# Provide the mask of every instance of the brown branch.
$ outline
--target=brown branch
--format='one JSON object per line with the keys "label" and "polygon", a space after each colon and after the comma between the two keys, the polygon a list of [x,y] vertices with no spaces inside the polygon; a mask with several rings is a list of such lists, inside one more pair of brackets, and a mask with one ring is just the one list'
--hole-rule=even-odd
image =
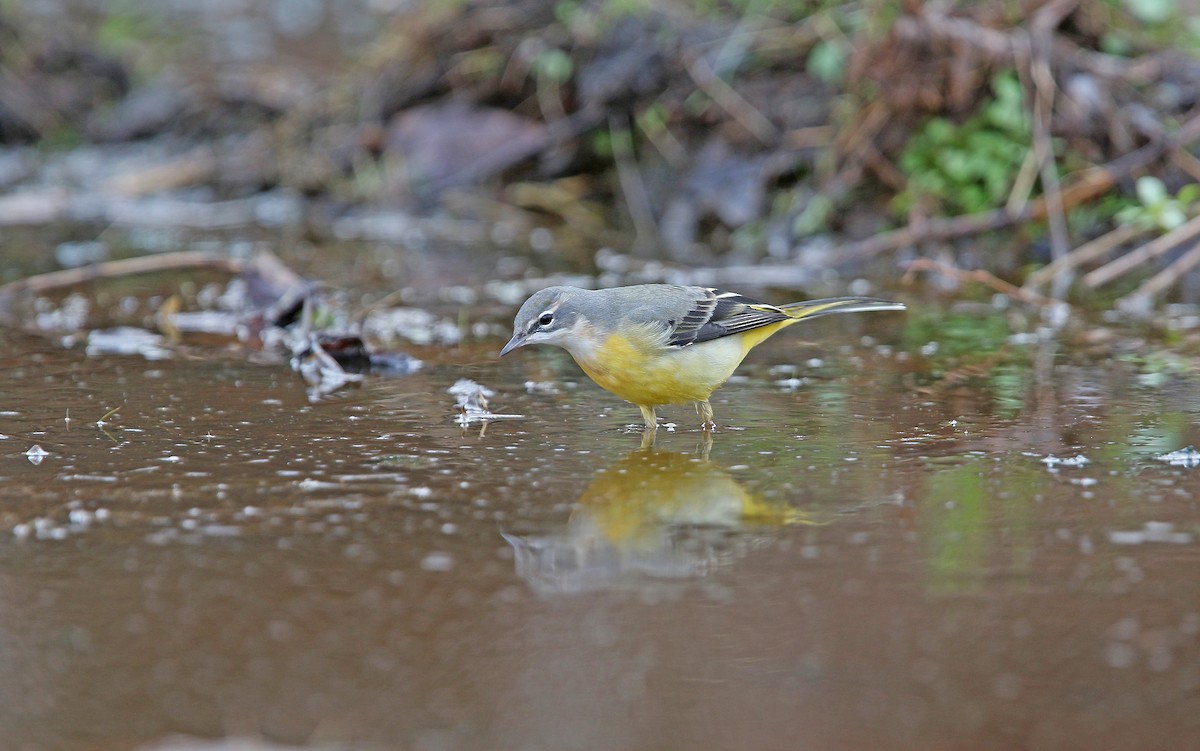
{"label": "brown branch", "polygon": [[1103,285],[1122,275],[1135,269],[1142,264],[1168,252],[1179,245],[1200,236],[1200,217],[1195,217],[1182,225],[1099,268],[1094,270],[1083,277],[1082,281],[1085,286],[1093,288]]}
{"label": "brown branch", "polygon": [[908,264],[903,281],[910,284],[917,271],[930,271],[949,276],[961,282],[972,283],[981,283],[997,292],[1017,301],[1037,307],[1046,307],[1060,304],[1060,302],[1035,292],[1018,287],[997,277],[992,273],[982,269],[972,270],[963,270],[944,262],[928,258],[919,258]]}
{"label": "brown branch", "polygon": [[1152,301],[1172,286],[1185,274],[1200,264],[1200,242],[1197,242],[1184,254],[1145,282],[1132,293],[1118,301],[1118,308],[1123,309],[1145,307],[1139,303]]}
{"label": "brown branch", "polygon": [[1029,34],[1030,50],[1029,64],[1034,93],[1032,138],[1040,161],[1040,177],[1044,195],[1051,241],[1052,259],[1057,260],[1069,253],[1070,241],[1057,166],[1051,135],[1054,104],[1057,88],[1051,63],[1051,50],[1054,31],[1077,6],[1079,0],[1051,0],[1035,13]]}
{"label": "brown branch", "polygon": [[748,102],[729,84],[718,76],[700,55],[685,56],[686,70],[697,86],[750,133],[765,145],[774,147],[779,141],[779,132],[772,122]]}
{"label": "brown branch", "polygon": [[[1044,220],[1047,215],[1046,198],[1041,196],[1019,212],[1011,213],[1003,209],[956,217],[929,219],[844,246],[836,262],[847,263],[862,260],[887,251],[931,241],[951,239],[1003,228],[1022,222]],[[1144,168],[1171,151],[1182,147],[1200,138],[1200,106],[1192,111],[1182,127],[1165,138],[1151,143],[1107,163],[1083,171],[1061,191],[1062,211],[1067,212],[1108,192],[1121,180]]]}
{"label": "brown branch", "polygon": [[[929,11],[930,5],[925,4],[921,15],[903,17],[896,21],[893,28],[898,38],[924,46],[932,42],[955,42],[964,44],[999,64],[1016,65],[1012,36],[1008,33],[983,26],[967,18],[947,16],[939,12]],[[1075,68],[1081,68],[1101,78],[1137,82],[1153,80],[1160,75],[1164,66],[1162,61],[1152,57],[1133,60],[1084,49],[1063,38],[1054,38],[1050,50],[1054,65],[1059,68],[1066,63]],[[1044,23],[1054,22],[1054,27],[1061,23],[1063,7],[1056,7],[1044,17]],[[1051,3],[1038,12],[1040,14],[1055,3]],[[1072,8],[1077,2],[1067,2]]]}
{"label": "brown branch", "polygon": [[1148,233],[1149,229],[1132,224],[1118,227],[1080,246],[1061,258],[1029,274],[1023,285],[1025,289],[1032,289],[1046,284],[1062,273],[1100,258],[1128,242]]}
{"label": "brown branch", "polygon": [[206,269],[233,274],[240,273],[244,266],[243,262],[216,253],[197,251],[185,251],[104,262],[82,267],[46,273],[11,282],[0,287],[0,302],[8,297],[26,293],[33,294],[43,294],[108,279],[151,273],[199,269]]}

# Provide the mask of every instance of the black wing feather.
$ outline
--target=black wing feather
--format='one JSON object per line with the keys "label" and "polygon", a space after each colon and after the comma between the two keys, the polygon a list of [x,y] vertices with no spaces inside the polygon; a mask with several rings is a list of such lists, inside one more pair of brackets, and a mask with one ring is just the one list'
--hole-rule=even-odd
{"label": "black wing feather", "polygon": [[711,288],[707,288],[704,297],[697,299],[693,308],[674,326],[667,345],[680,347],[711,340],[757,328],[784,320],[790,317],[777,308],[739,294]]}

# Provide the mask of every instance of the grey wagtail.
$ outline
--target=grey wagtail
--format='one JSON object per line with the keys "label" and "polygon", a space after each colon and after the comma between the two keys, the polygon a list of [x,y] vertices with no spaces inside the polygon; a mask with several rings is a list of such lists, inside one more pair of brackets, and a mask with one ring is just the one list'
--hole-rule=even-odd
{"label": "grey wagtail", "polygon": [[640,407],[648,432],[656,429],[656,406],[695,401],[706,431],[715,427],[709,396],[729,378],[751,349],[781,329],[803,320],[836,313],[905,310],[902,303],[863,297],[841,297],[796,302],[780,306],[769,305],[737,293],[704,287],[649,284],[591,291],[567,286],[555,286],[538,291],[521,306],[514,321],[514,334],[500,352],[500,357],[527,344],[552,344],[567,350],[584,372],[601,387]]}

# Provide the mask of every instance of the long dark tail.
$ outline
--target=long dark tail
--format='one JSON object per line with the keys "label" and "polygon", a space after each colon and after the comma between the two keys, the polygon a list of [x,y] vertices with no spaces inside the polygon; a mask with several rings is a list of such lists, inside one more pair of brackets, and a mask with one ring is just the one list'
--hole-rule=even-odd
{"label": "long dark tail", "polygon": [[804,319],[833,314],[879,311],[902,311],[906,309],[905,305],[897,302],[873,298],[859,297],[839,297],[795,302],[778,307],[793,319]]}

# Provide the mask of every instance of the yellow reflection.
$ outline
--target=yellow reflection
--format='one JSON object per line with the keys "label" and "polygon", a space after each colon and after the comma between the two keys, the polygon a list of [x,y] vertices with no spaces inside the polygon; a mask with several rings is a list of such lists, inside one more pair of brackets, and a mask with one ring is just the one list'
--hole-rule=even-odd
{"label": "yellow reflection", "polygon": [[707,575],[715,567],[734,558],[748,546],[740,543],[753,538],[752,533],[790,525],[814,523],[804,513],[785,503],[769,503],[747,491],[734,476],[708,458],[706,447],[694,454],[639,448],[600,472],[584,490],[562,534],[543,536],[505,536],[516,552],[517,573],[539,591],[568,592]]}

